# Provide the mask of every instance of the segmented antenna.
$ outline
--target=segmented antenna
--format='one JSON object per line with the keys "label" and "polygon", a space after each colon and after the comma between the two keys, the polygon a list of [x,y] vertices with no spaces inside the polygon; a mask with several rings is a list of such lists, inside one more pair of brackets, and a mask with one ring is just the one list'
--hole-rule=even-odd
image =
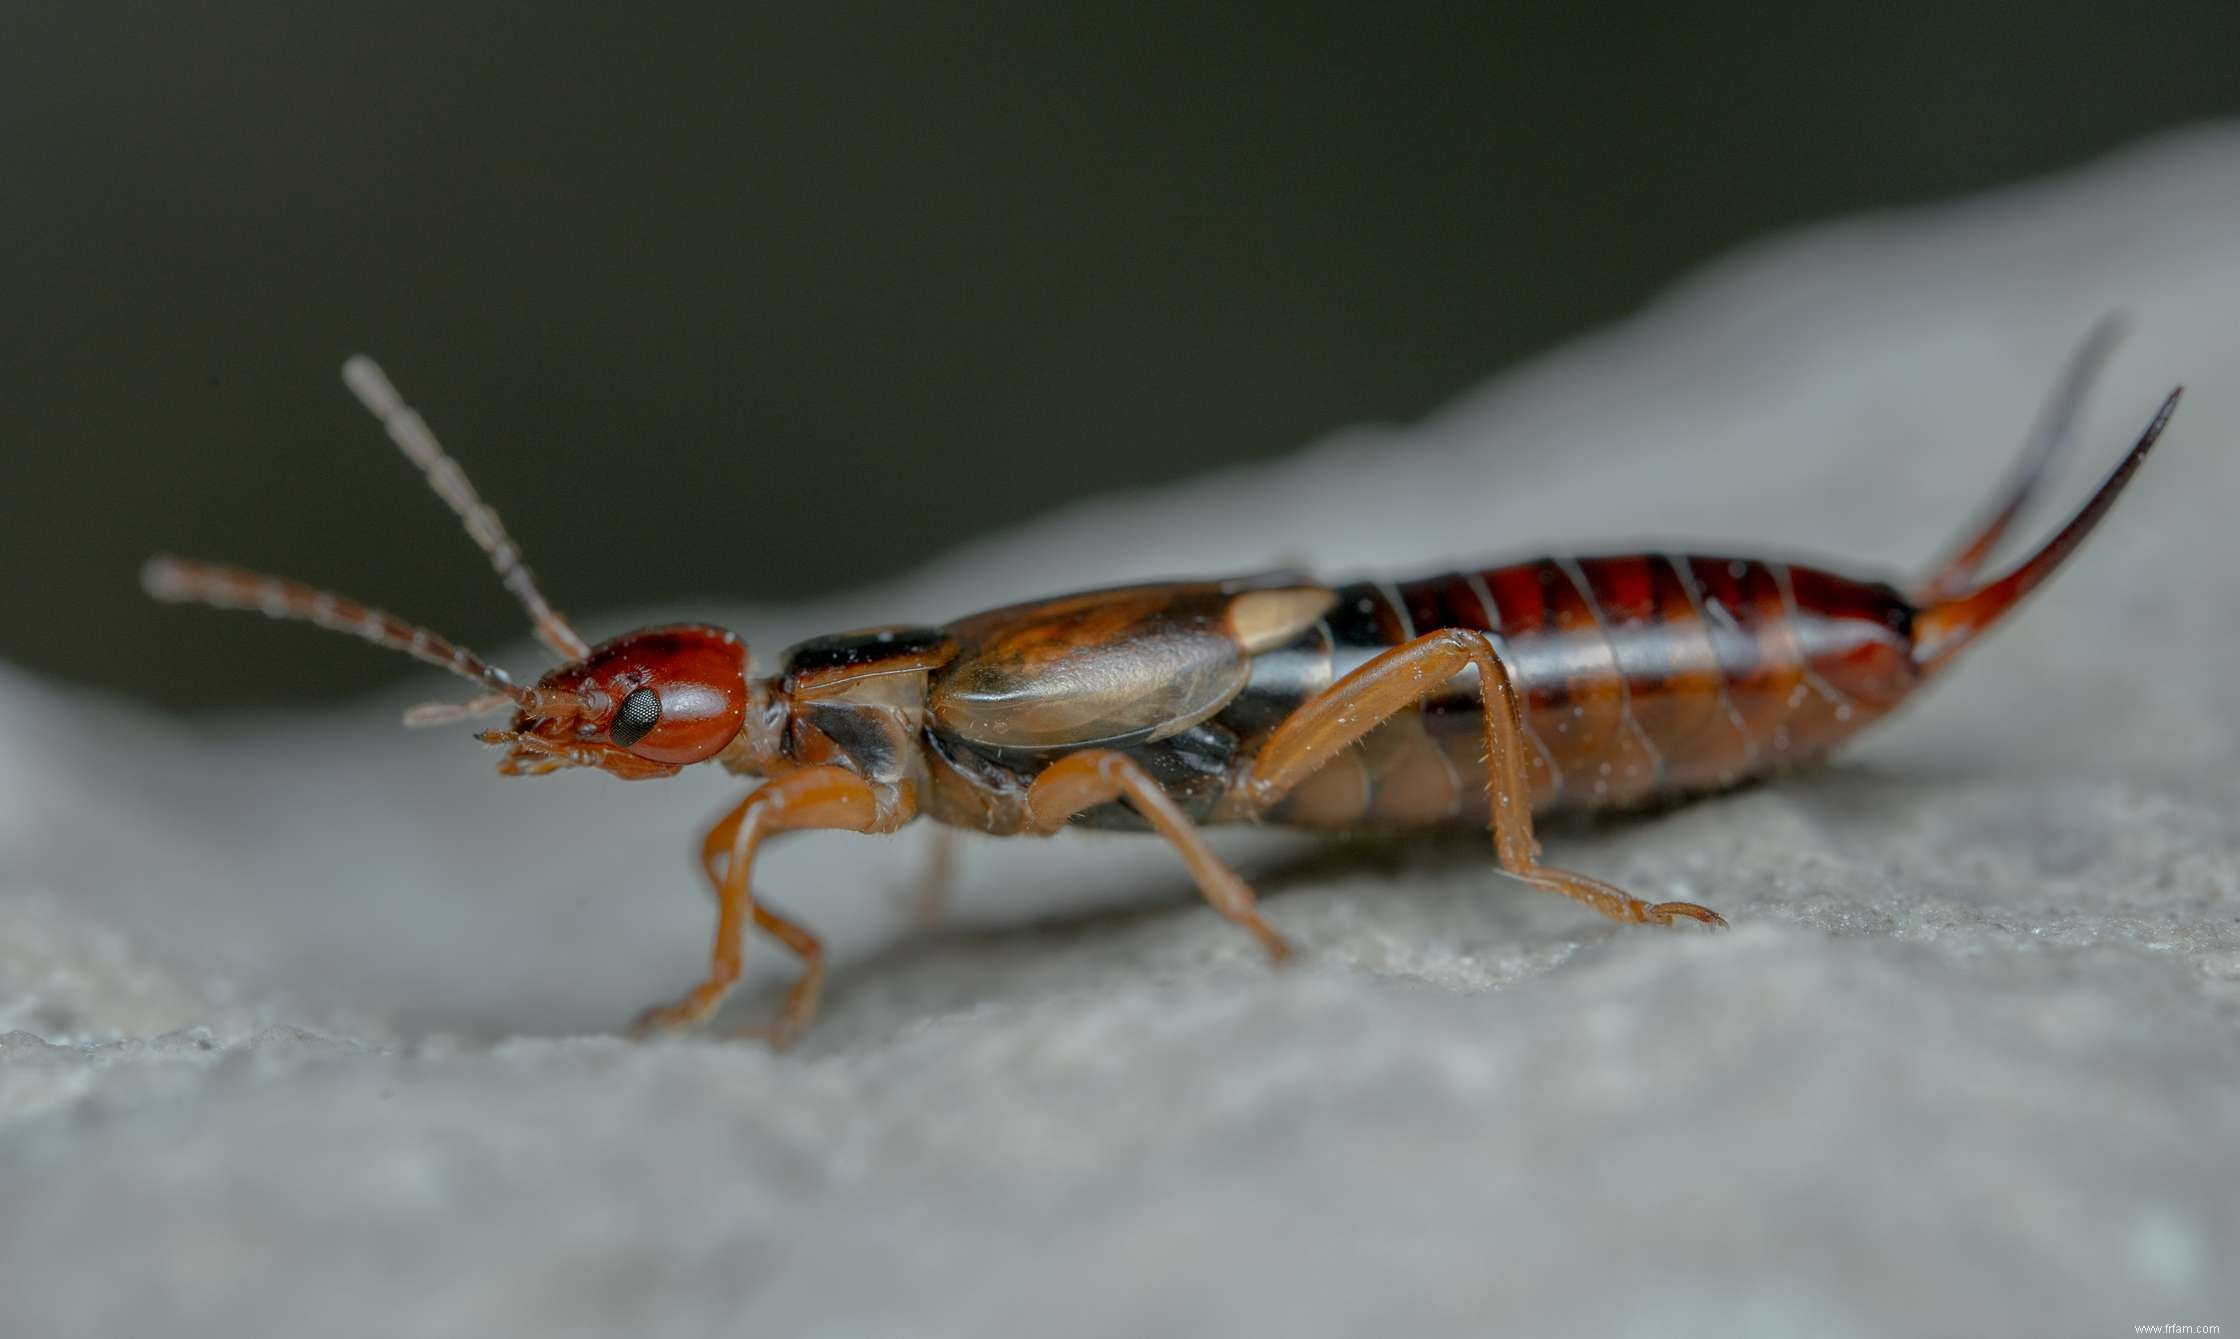
{"label": "segmented antenna", "polygon": [[446,454],[420,415],[407,404],[373,359],[355,354],[343,364],[342,379],[359,401],[382,422],[390,438],[423,473],[432,489],[452,508],[476,543],[485,551],[502,580],[529,614],[539,640],[564,660],[574,661],[587,655],[588,645],[544,598],[522,556],[492,508],[483,502],[460,466]]}
{"label": "segmented antenna", "polygon": [[493,693],[480,696],[463,703],[434,702],[415,705],[403,712],[402,725],[412,729],[421,729],[448,725],[501,710],[509,706],[511,700],[502,694]]}
{"label": "segmented antenna", "polygon": [[362,638],[476,682],[526,709],[538,709],[541,695],[512,681],[503,671],[437,635],[386,612],[306,584],[218,564],[158,556],[147,561],[142,571],[142,587],[152,598],[169,603],[200,603],[223,609],[260,612],[272,618],[298,620]]}

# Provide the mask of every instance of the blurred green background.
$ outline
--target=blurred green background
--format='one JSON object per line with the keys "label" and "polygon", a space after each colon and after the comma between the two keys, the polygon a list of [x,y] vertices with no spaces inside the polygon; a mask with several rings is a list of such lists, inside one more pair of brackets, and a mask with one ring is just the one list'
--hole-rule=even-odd
{"label": "blurred green background", "polygon": [[1943,197],[2068,166],[2159,128],[2240,110],[2240,7],[2225,0],[1812,7],[1223,5],[621,6],[560,1],[527,7],[9,5],[0,17],[0,348],[6,484],[0,490],[0,660],[182,706],[337,699],[413,671],[336,637],[145,603],[133,576],[150,549],[227,558],[355,592],[480,647],[518,638],[523,623],[478,556],[337,384],[339,360],[361,348],[380,357],[501,509],[559,604],[612,633],[601,613],[679,597],[797,598],[856,584],[1070,499],[1281,453],[1351,421],[1411,419],[1507,363],[1631,310],[1679,273],[1755,234],[1813,218]]}

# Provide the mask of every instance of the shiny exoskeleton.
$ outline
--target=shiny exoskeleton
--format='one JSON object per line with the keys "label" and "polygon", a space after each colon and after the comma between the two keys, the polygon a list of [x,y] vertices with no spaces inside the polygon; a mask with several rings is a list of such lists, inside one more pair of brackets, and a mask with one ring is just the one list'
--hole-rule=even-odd
{"label": "shiny exoskeleton", "polygon": [[1247,821],[1347,830],[1488,824],[1505,871],[1625,921],[1724,923],[1694,903],[1645,903],[1595,879],[1540,864],[1531,817],[1553,809],[1616,809],[1730,786],[1817,758],[1887,713],[2045,579],[2101,519],[2155,442],[2178,400],[2174,391],[2123,462],[2061,532],[2000,578],[1978,582],[1979,570],[2055,459],[2110,333],[2103,327],[2072,363],[2023,467],[1957,553],[1911,591],[1771,559],[1673,552],[1532,560],[1405,580],[1328,583],[1295,573],[1124,586],[996,609],[937,627],[889,627],[819,638],[788,650],[771,675],[753,676],[743,641],[703,624],[647,629],[590,648],[545,601],[498,520],[370,361],[352,359],[344,377],[465,521],[562,665],[530,687],[423,629],[339,596],[237,569],[157,558],[144,576],[151,594],[308,620],[402,650],[481,683],[489,693],[467,704],[416,709],[419,722],[511,707],[512,727],[480,736],[505,748],[509,776],[590,766],[630,780],[662,776],[706,760],[763,782],[706,835],[702,855],[720,910],[709,975],[683,998],[641,1020],[648,1030],[696,1024],[713,1014],[739,974],[742,932],[750,920],[795,951],[806,965],[769,1037],[782,1044],[811,1020],[824,970],[818,940],[752,894],[749,870],[762,839],[788,829],[891,830],[917,817],[989,834],[1045,834],[1069,825],[1155,830],[1175,847],[1211,903],[1281,959],[1289,946],[1197,833],[1204,824]]}
{"label": "shiny exoskeleton", "polygon": [[[1263,811],[1239,790],[1269,736],[1306,703],[1377,657],[1444,629],[1488,634],[1522,696],[1531,808],[1614,808],[1735,783],[1819,755],[1898,704],[1919,678],[1912,637],[1916,610],[1896,590],[1777,562],[1672,554],[1541,561],[1415,580],[1322,586],[1282,577],[1127,587],[982,614],[945,628],[888,628],[817,639],[787,653],[781,673],[749,692],[792,723],[784,747],[789,761],[839,761],[869,777],[913,784],[925,817],[999,835],[1032,830],[1026,791],[1054,757],[1092,747],[1116,750],[1143,768],[1196,823],[1242,818],[1347,830],[1488,822],[1479,690],[1474,672],[1449,679],[1329,759],[1297,788]],[[1119,800],[1073,815],[1075,824],[1142,829],[1144,818]],[[766,774],[772,763],[745,744],[718,758],[749,774]]]}

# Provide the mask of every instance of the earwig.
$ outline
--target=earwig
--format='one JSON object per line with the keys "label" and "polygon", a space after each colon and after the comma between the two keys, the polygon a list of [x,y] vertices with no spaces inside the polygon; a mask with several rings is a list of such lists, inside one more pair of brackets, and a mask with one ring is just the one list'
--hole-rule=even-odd
{"label": "earwig", "polygon": [[1690,902],[1647,903],[1597,879],[1541,863],[1533,816],[1557,810],[1613,810],[1709,793],[1816,760],[1902,703],[2053,574],[2104,517],[2164,431],[2181,393],[2174,389],[2119,465],[2054,537],[1996,579],[1979,576],[2073,437],[2082,399],[2115,338],[2105,322],[2073,357],[2004,489],[1928,577],[1908,590],[1777,560],[1664,552],[1523,561],[1408,580],[1331,583],[1295,573],[1119,586],[991,610],[936,627],[880,627],[801,642],[759,678],[738,635],[706,624],[650,627],[590,646],[548,602],[495,513],[370,359],[349,359],[343,379],[461,520],[560,664],[529,686],[430,631],[343,596],[229,567],[158,556],[142,578],[155,599],[257,611],[356,635],[473,681],[475,699],[413,707],[407,725],[441,724],[510,708],[511,726],[477,735],[503,750],[502,775],[541,775],[577,767],[645,780],[707,762],[761,782],[705,834],[700,857],[719,909],[709,971],[685,996],[640,1017],[640,1033],[693,1027],[712,1017],[736,981],[750,921],[803,962],[766,1039],[783,1046],[812,1021],[825,972],[819,939],[754,896],[750,872],[763,840],[786,830],[892,831],[915,818],[998,835],[1047,835],[1069,826],[1155,831],[1174,848],[1208,902],[1280,961],[1292,951],[1244,882],[1205,845],[1202,826],[1256,821],[1332,831],[1486,825],[1503,871],[1626,923],[1725,925],[1716,911]]}

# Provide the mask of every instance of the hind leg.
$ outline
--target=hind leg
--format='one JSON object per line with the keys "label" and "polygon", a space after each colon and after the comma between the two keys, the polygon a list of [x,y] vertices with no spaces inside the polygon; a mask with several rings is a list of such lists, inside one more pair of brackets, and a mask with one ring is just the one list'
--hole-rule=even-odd
{"label": "hind leg", "polygon": [[1540,847],[1534,835],[1525,761],[1521,699],[1504,664],[1487,635],[1462,628],[1430,633],[1378,655],[1300,707],[1273,731],[1241,786],[1243,803],[1254,813],[1265,813],[1323,764],[1390,717],[1417,704],[1431,691],[1471,666],[1478,668],[1484,719],[1486,774],[1496,855],[1504,871],[1536,887],[1574,899],[1617,921],[1666,924],[1682,918],[1724,926],[1724,919],[1706,907],[1684,902],[1647,903],[1597,879],[1540,864]]}

